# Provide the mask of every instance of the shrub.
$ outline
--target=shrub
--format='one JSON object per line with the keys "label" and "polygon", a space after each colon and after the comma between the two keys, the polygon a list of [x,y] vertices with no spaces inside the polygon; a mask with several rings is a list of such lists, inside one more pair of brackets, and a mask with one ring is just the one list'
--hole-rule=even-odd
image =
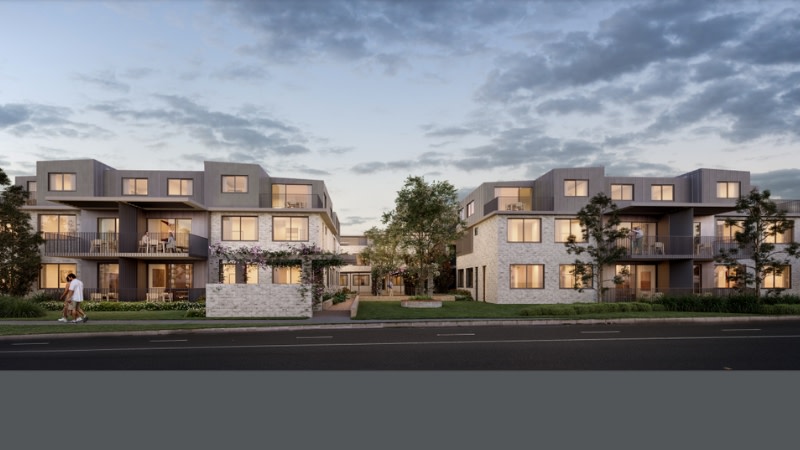
{"label": "shrub", "polygon": [[49,301],[59,301],[60,294],[55,293],[51,292],[52,293],[42,292],[38,292],[28,299],[36,303],[41,303]]}
{"label": "shrub", "polygon": [[203,309],[193,309],[187,310],[185,317],[190,318],[200,317],[202,318],[206,317],[206,313],[205,308],[201,308]]}
{"label": "shrub", "polygon": [[29,318],[42,317],[46,315],[44,308],[39,304],[28,299],[22,299],[15,297],[0,297],[0,317],[9,318]]}
{"label": "shrub", "polygon": [[449,294],[454,296],[456,301],[474,301],[470,291],[462,289],[450,290]]}

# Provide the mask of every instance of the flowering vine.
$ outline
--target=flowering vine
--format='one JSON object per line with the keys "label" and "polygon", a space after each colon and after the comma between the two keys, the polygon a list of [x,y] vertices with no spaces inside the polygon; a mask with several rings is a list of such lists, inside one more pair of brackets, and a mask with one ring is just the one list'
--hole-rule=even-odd
{"label": "flowering vine", "polygon": [[344,266],[345,262],[341,255],[323,250],[315,245],[307,245],[289,246],[285,249],[279,250],[271,250],[263,249],[259,246],[242,246],[232,247],[216,243],[209,246],[210,254],[217,257],[222,261],[233,263],[256,264],[262,267],[300,267],[300,284],[298,289],[303,299],[310,291],[312,295],[312,301],[315,305],[320,302],[325,289],[323,272],[325,268]]}

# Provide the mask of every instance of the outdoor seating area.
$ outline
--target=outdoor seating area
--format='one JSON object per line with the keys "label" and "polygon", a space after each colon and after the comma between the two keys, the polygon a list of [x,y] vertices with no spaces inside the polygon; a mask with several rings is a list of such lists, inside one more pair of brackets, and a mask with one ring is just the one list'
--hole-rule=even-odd
{"label": "outdoor seating area", "polygon": [[146,295],[146,302],[172,302],[173,298],[172,292],[167,291],[162,288],[150,288]]}
{"label": "outdoor seating area", "polygon": [[153,235],[149,233],[145,233],[139,241],[137,252],[140,253],[174,253],[186,250],[186,245],[179,245],[172,233],[160,237],[158,234]]}

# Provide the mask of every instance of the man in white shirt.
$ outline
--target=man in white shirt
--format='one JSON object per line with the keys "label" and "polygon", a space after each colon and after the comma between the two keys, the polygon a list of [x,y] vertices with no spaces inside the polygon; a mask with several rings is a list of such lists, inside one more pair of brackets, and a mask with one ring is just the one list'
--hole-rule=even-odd
{"label": "man in white shirt", "polygon": [[70,273],[66,276],[69,283],[69,291],[67,295],[71,302],[74,308],[72,309],[73,313],[73,319],[70,323],[79,323],[88,321],[88,317],[82,309],[80,305],[84,299],[83,296],[83,291],[84,287],[82,281],[79,280],[75,274]]}

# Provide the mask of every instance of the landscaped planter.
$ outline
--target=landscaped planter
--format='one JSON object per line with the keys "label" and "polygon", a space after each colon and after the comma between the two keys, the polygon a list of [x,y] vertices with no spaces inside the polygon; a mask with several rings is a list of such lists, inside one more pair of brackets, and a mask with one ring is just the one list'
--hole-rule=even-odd
{"label": "landscaped planter", "polygon": [[438,300],[402,300],[401,303],[401,307],[410,308],[442,308],[442,301]]}

